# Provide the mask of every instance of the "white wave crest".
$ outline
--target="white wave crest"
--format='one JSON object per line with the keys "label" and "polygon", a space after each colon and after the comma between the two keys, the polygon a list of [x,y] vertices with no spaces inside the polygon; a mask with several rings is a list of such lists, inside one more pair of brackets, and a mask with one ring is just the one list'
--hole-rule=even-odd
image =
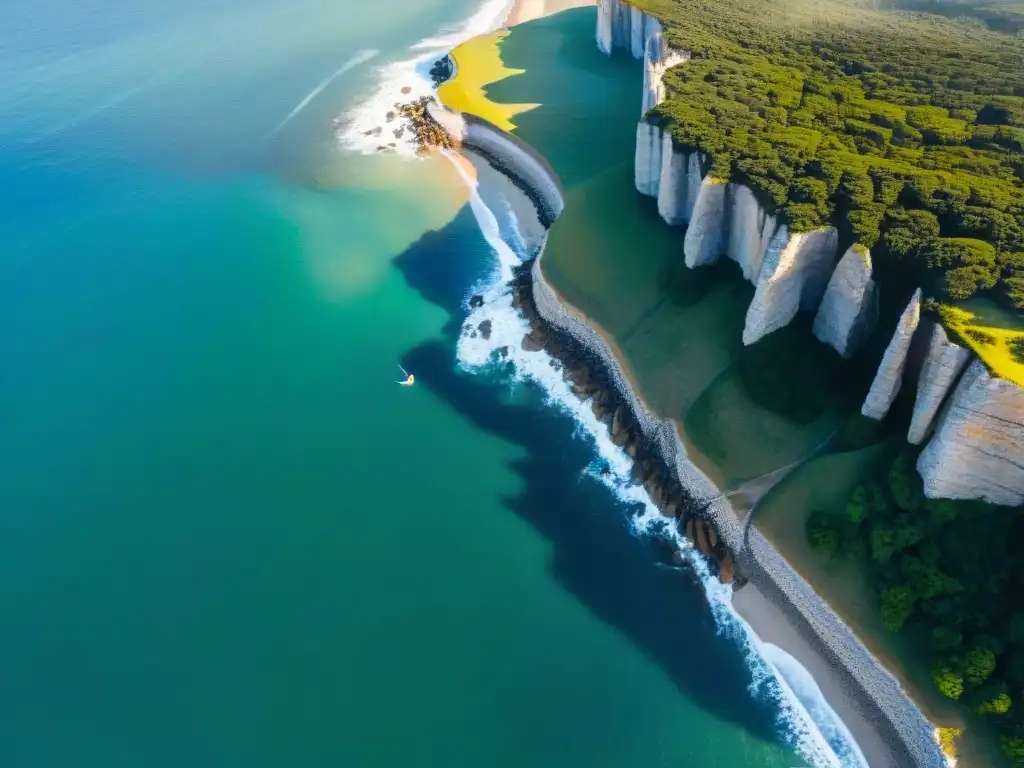
{"label": "white wave crest", "polygon": [[281,122],[269,133],[268,137],[276,134],[307,106],[335,80],[346,72],[378,55],[379,51],[375,49],[364,49],[359,51],[334,72],[323,80],[301,100]]}
{"label": "white wave crest", "polygon": [[[405,103],[433,94],[433,84],[428,73],[433,64],[457,45],[473,37],[491,32],[504,24],[513,5],[512,0],[486,0],[473,15],[459,24],[441,28],[436,35],[419,41],[410,48],[411,57],[386,64],[378,69],[378,84],[370,96],[336,119],[338,140],[343,148],[368,154],[376,151],[383,138],[372,133],[378,126],[387,129],[387,113],[394,110],[396,103]],[[412,157],[417,146],[409,136],[405,141],[396,142],[398,153]]]}
{"label": "white wave crest", "polygon": [[[653,504],[642,487],[631,482],[632,459],[611,440],[607,426],[595,417],[590,407],[575,396],[551,357],[544,351],[526,351],[521,348],[522,336],[530,330],[529,324],[513,306],[508,281],[520,257],[499,235],[515,223],[511,210],[494,212],[483,203],[474,178],[464,173],[470,192],[470,203],[484,237],[492,247],[498,262],[493,276],[485,285],[472,288],[484,298],[484,304],[470,311],[457,345],[457,358],[465,371],[486,371],[504,357],[514,365],[514,378],[536,382],[544,393],[548,404],[572,415],[578,432],[592,439],[602,466],[592,465],[589,473],[625,504],[640,511],[630,521],[635,534],[670,536],[702,583],[720,633],[738,643],[752,672],[751,695],[770,699],[777,708],[777,723],[786,741],[814,768],[867,768],[867,764],[845,725],[827,704],[809,672],[782,650],[762,642],[732,607],[732,589],[713,576],[704,557],[672,526]],[[489,340],[471,330],[487,319],[492,324]]]}

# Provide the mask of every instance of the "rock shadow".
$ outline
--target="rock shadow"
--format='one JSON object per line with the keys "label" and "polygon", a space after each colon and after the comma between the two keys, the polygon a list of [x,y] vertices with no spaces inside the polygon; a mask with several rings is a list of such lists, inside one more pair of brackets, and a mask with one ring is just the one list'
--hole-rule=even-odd
{"label": "rock shadow", "polygon": [[[461,213],[444,231],[427,233],[395,261],[411,287],[450,313],[443,339],[424,343],[406,352],[401,362],[406,369],[416,371],[417,381],[478,428],[522,447],[526,457],[510,463],[510,468],[522,480],[520,493],[502,498],[502,503],[548,539],[554,552],[549,566],[558,583],[605,623],[617,629],[663,670],[687,699],[722,721],[734,723],[765,742],[781,745],[774,704],[749,695],[752,673],[736,644],[719,636],[702,587],[691,573],[667,567],[668,558],[656,541],[631,535],[624,505],[586,471],[598,458],[590,440],[575,436],[575,424],[568,414],[544,405],[539,394],[509,403],[507,382],[459,371],[454,348],[464,319],[467,289],[494,268],[490,251],[465,247],[465,217]],[[446,249],[444,274],[437,272],[438,248]],[[457,238],[462,240],[461,248],[451,248]],[[449,283],[455,275],[464,282]]]}

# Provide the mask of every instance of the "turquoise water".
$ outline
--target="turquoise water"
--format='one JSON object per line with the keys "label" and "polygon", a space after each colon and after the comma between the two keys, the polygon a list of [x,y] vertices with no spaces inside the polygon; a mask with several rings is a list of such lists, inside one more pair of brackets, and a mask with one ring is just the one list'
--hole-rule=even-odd
{"label": "turquoise water", "polygon": [[[719,635],[699,584],[658,564],[655,550],[629,533],[623,506],[586,472],[595,452],[567,414],[542,406],[538,393],[501,372],[471,376],[460,371],[453,349],[466,298],[493,270],[494,256],[466,205],[462,183],[445,163],[362,156],[339,149],[333,120],[380,96],[381,77],[408,77],[411,45],[457,27],[477,9],[469,0],[378,0],[372,4],[226,0],[142,6],[124,1],[17,3],[5,5],[5,39],[0,54],[0,328],[0,763],[19,767],[302,766],[773,766],[799,763],[782,744],[775,705],[747,693],[752,674],[737,644]],[[398,362],[418,374],[416,388],[397,388]]]}

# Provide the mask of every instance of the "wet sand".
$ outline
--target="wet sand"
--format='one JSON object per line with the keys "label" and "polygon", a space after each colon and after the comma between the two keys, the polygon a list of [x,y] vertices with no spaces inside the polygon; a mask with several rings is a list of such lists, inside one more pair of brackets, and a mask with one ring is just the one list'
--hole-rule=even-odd
{"label": "wet sand", "polygon": [[732,601],[734,609],[750,626],[762,642],[777,646],[794,658],[811,674],[826,700],[851,733],[869,766],[892,766],[892,750],[870,717],[861,711],[855,703],[858,699],[856,693],[848,689],[846,679],[808,640],[792,623],[783,611],[770,600],[753,584],[748,584],[734,593]]}

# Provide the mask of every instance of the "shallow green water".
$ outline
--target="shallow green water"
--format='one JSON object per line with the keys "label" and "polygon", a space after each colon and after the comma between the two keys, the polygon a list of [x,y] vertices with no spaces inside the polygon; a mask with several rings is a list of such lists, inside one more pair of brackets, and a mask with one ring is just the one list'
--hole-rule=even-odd
{"label": "shallow green water", "polygon": [[[796,424],[784,415],[756,403],[748,389],[774,386],[765,376],[744,386],[739,379],[738,357],[745,354],[740,335],[753,290],[730,262],[714,270],[687,270],[682,262],[683,229],[668,227],[658,217],[654,200],[636,194],[633,184],[633,150],[639,110],[640,64],[623,55],[597,61],[586,38],[560,37],[558,24],[552,20],[545,45],[560,65],[552,71],[529,70],[533,56],[516,32],[501,45],[507,66],[527,68],[527,73],[495,84],[488,92],[498,101],[517,102],[529,95],[544,106],[518,116],[519,133],[552,163],[566,186],[566,212],[553,229],[545,257],[545,272],[563,295],[610,333],[635,373],[644,398],[658,411],[679,420],[699,465],[728,488],[803,457],[840,425],[850,406],[845,395],[822,394],[823,410],[808,424]],[[786,344],[794,351],[816,344],[807,328]],[[636,103],[636,112],[608,106]]]}

